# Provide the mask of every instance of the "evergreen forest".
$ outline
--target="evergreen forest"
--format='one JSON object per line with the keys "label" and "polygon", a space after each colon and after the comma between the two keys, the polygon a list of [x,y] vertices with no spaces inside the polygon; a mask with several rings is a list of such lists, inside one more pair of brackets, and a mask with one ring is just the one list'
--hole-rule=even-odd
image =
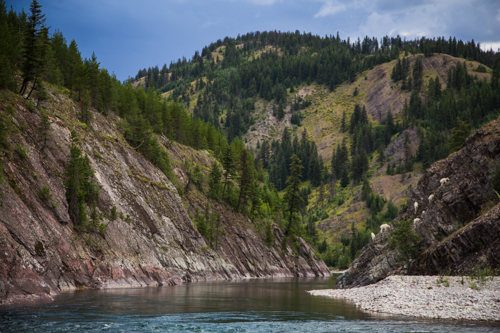
{"label": "evergreen forest", "polygon": [[[122,83],[98,62],[97,54],[83,59],[75,40],[67,41],[60,30],[48,31],[40,2],[33,0],[29,13],[8,10],[4,0],[0,0],[0,88],[23,96],[28,107],[35,109],[48,98],[47,90],[64,93],[79,105],[77,112],[80,123],[92,128],[93,113],[98,112],[111,119],[117,115],[120,128],[128,144],[159,168],[177,188],[179,194],[187,196],[194,190],[210,202],[192,216],[198,229],[215,249],[221,234],[220,215],[210,211],[210,206],[221,205],[251,220],[268,244],[272,243],[274,224],[279,226],[292,244],[301,236],[312,245],[329,267],[346,268],[384,223],[390,223],[405,206],[386,199],[371,187],[372,175],[385,164],[387,176],[400,175],[402,179],[424,172],[432,163],[462,148],[466,139],[476,129],[500,115],[500,54],[482,50],[476,42],[441,37],[404,40],[399,36],[366,37],[355,40],[343,39],[337,34],[323,37],[301,32],[258,31],[218,40],[195,52],[191,59],[183,58],[166,64],[142,69]],[[368,114],[366,105],[358,104],[343,113],[339,124],[342,140],[327,148],[332,158],[323,160],[312,134],[303,125],[313,100],[295,94],[299,89],[313,85],[321,86],[331,92],[364,76],[378,65],[394,63],[390,76],[393,86],[410,95],[397,115],[384,109],[385,117],[378,119]],[[84,211],[91,211],[99,192],[92,180],[93,174],[74,137],[65,178],[71,218],[82,229],[88,219]],[[358,193],[370,217],[362,221],[352,221],[345,233],[329,238],[317,225],[330,217]],[[161,142],[175,142],[199,151],[207,151],[214,160],[208,171],[197,165],[187,165],[188,183],[183,185],[174,173],[168,145]],[[287,114],[291,120],[277,136],[261,141],[251,147],[246,144],[247,133],[256,123],[255,109],[258,103],[269,105],[277,122],[284,122]],[[461,59],[447,71],[447,79],[444,83],[437,75],[425,78],[422,59],[444,55]],[[388,160],[383,152],[399,137],[404,154],[401,159]],[[3,150],[12,149],[3,143],[9,134],[7,117],[2,114],[0,126],[0,142]],[[417,132],[418,142],[416,151],[412,151],[410,131]],[[474,70],[478,75],[471,74],[466,61],[480,64]],[[41,123],[41,139],[48,136],[47,124]],[[10,158],[5,153],[1,158],[2,170]],[[106,229],[95,223],[92,228],[104,233]],[[490,79],[482,79],[482,73],[488,74]]]}

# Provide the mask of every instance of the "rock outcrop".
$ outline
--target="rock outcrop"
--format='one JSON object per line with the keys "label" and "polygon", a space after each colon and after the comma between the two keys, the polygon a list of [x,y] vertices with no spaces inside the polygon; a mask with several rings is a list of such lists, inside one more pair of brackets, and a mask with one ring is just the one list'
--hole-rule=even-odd
{"label": "rock outcrop", "polygon": [[[127,144],[117,127],[118,118],[94,113],[90,126],[77,122],[74,103],[64,95],[51,92],[49,101],[44,106],[50,116],[52,133],[47,148],[41,148],[37,127],[40,119],[38,111],[31,112],[24,107],[22,99],[12,94],[0,102],[4,115],[10,119],[12,126],[10,142],[13,151],[4,168],[4,180],[0,187],[2,193],[0,209],[0,305],[46,300],[63,291],[81,288],[108,288],[169,285],[202,280],[233,279],[253,277],[290,276],[329,276],[330,272],[324,263],[316,258],[311,247],[300,238],[298,251],[281,247],[282,234],[279,228],[274,229],[275,243],[269,247],[265,245],[260,235],[246,218],[228,211],[222,206],[215,207],[221,214],[225,235],[221,237],[219,246],[214,250],[198,232],[184,206],[189,207],[190,203],[180,197],[175,187],[160,170]],[[69,214],[62,177],[70,145],[70,132],[73,128],[78,131],[83,152],[89,157],[97,182],[101,187],[97,210],[107,226],[107,233],[75,233]],[[50,189],[50,195],[39,196],[44,185]],[[113,220],[110,212],[114,206],[118,216]],[[12,104],[14,112],[7,114],[7,104]]]}
{"label": "rock outcrop", "polygon": [[[409,274],[469,274],[478,269],[500,267],[500,237],[499,196],[493,189],[491,180],[494,168],[500,161],[500,120],[496,120],[484,126],[466,140],[464,148],[445,159],[437,162],[431,166],[413,189],[405,207],[395,220],[410,219],[414,221],[413,228],[422,238],[418,246],[418,254],[404,271]],[[374,241],[364,248],[361,254],[351,265],[346,273],[337,280],[338,287],[350,287],[374,283],[384,278],[400,266],[397,251],[389,248],[387,238],[377,235]]]}

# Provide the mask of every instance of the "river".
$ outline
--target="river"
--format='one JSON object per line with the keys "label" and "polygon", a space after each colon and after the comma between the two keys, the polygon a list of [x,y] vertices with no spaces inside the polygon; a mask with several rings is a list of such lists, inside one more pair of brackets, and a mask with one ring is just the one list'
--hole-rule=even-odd
{"label": "river", "polygon": [[481,323],[470,323],[430,320],[417,320],[410,318],[364,313],[346,301],[308,295],[305,290],[334,288],[334,278],[282,278],[280,279],[252,279],[227,282],[207,282],[150,288],[98,290],[86,290],[64,293],[55,297],[54,303],[0,308],[0,332],[210,332],[412,332],[499,332],[500,327]]}

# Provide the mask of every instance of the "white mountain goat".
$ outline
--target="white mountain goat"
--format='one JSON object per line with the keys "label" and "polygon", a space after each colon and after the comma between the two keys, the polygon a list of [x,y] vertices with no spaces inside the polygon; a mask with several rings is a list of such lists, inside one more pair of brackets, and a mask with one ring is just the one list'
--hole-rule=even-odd
{"label": "white mountain goat", "polygon": [[389,230],[391,227],[387,224],[382,224],[380,227],[380,232],[383,233],[387,231],[389,231]]}
{"label": "white mountain goat", "polygon": [[428,198],[429,203],[432,203],[434,196],[434,194],[431,194]]}
{"label": "white mountain goat", "polygon": [[449,181],[449,178],[443,178],[440,180],[441,186],[442,186]]}
{"label": "white mountain goat", "polygon": [[417,203],[419,202],[414,202],[414,206],[415,212],[417,212],[419,204]]}

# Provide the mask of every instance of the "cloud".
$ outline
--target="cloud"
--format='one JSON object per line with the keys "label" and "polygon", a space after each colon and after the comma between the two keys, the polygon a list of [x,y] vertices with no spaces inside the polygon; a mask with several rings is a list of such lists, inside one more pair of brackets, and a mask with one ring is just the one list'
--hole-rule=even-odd
{"label": "cloud", "polygon": [[330,16],[328,15],[334,15],[339,12],[346,10],[347,7],[344,4],[338,3],[334,1],[333,1],[328,0],[324,1],[323,6],[320,8],[319,12],[314,15],[314,18]]}
{"label": "cloud", "polygon": [[265,5],[270,6],[268,5],[273,5],[274,3],[281,2],[281,0],[246,0],[246,1],[256,5]]}
{"label": "cloud", "polygon": [[206,29],[213,25],[213,23],[209,21],[209,22],[204,23],[201,27],[204,29]]}
{"label": "cloud", "polygon": [[489,41],[487,42],[481,42],[480,45],[481,49],[485,51],[493,50],[495,52],[500,52],[500,41],[495,42],[491,42]]}
{"label": "cloud", "polygon": [[227,0],[225,1],[236,2],[245,2],[250,3],[256,5],[265,6],[269,6],[279,2],[281,2],[284,0]]}

